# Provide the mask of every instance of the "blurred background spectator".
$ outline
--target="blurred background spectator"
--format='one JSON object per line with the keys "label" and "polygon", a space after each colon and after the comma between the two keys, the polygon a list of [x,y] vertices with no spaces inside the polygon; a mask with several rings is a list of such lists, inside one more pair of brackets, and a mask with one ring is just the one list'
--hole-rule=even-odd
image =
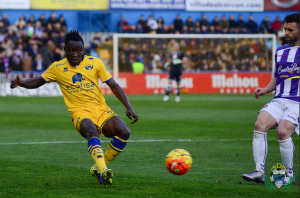
{"label": "blurred background spectator", "polygon": [[[184,69],[188,71],[198,71],[213,70],[228,71],[249,70],[253,71],[269,69],[268,64],[272,57],[265,57],[271,54],[269,41],[262,39],[224,39],[220,37],[219,39],[162,39],[158,38],[154,39],[120,39],[119,47],[120,52],[119,60],[121,72],[128,72],[133,70],[132,65],[136,62],[141,62],[144,66],[144,71],[152,70],[159,71],[164,70],[163,66],[164,62],[168,57],[167,53],[172,44],[171,40],[177,41],[180,45],[180,49],[185,52],[188,58],[188,62],[184,65]],[[32,14],[27,18],[21,14],[15,22],[10,22],[8,14],[4,13],[0,21],[0,54],[1,58],[0,67],[0,72],[21,71],[43,71],[54,61],[58,61],[64,57],[64,36],[68,28],[67,22],[61,13],[57,19],[56,13],[52,13],[48,19],[43,12],[39,17]],[[130,24],[122,15],[118,24],[118,31],[124,33],[136,33],[140,34],[145,33],[170,34],[240,34],[263,33],[276,33],[278,36],[277,44],[281,45],[285,44],[285,38],[283,24],[279,16],[271,23],[269,16],[265,16],[259,27],[252,14],[247,22],[244,21],[243,15],[239,15],[236,21],[234,15],[226,16],[225,14],[220,17],[215,16],[208,21],[206,14],[202,13],[201,18],[197,19],[189,15],[184,22],[180,14],[177,14],[174,18],[172,23],[167,24],[162,16],[156,18],[150,15],[146,21],[144,14],[138,16],[136,23]],[[85,42],[85,54],[94,56],[100,58],[107,64],[108,70],[112,70],[112,37],[99,32],[95,32],[92,37]]]}
{"label": "blurred background spectator", "polygon": [[174,21],[174,25],[175,31],[179,31],[180,32],[182,30],[183,24],[180,14],[177,14],[176,19]]}
{"label": "blurred background spectator", "polygon": [[257,23],[253,20],[253,16],[251,15],[250,14],[249,20],[247,25],[249,29],[251,32],[252,33],[258,33],[258,27]]}
{"label": "blurred background spectator", "polygon": [[8,20],[8,15],[6,14],[4,14],[1,20],[1,22],[3,22],[4,27],[7,28],[10,26],[10,22]]}
{"label": "blurred background spectator", "polygon": [[205,14],[202,14],[202,18],[200,22],[201,27],[202,26],[204,26],[208,27],[210,25]]}
{"label": "blurred background spectator", "polygon": [[157,22],[153,19],[153,16],[149,16],[148,21],[148,23],[147,21],[149,28],[150,26],[151,32],[149,33],[155,34],[156,33],[156,29],[158,28]]}
{"label": "blurred background spectator", "polygon": [[141,15],[140,18],[139,22],[138,20],[138,25],[140,25],[140,26],[144,31],[147,21],[145,21],[145,19],[144,15]]}
{"label": "blurred background spectator", "polygon": [[46,64],[43,59],[41,55],[42,54],[37,54],[34,61],[33,66],[33,71],[44,71],[46,68]]}
{"label": "blurred background spectator", "polygon": [[264,21],[262,23],[260,27],[260,32],[265,33],[272,33],[275,31],[272,29],[272,25],[268,16],[266,16]]}
{"label": "blurred background spectator", "polygon": [[275,33],[276,33],[280,30],[282,26],[282,21],[281,23],[280,17],[275,18],[277,19],[272,23],[272,28]]}
{"label": "blurred background spectator", "polygon": [[125,32],[129,30],[129,26],[127,21],[126,21],[124,16],[122,16],[120,22],[118,24],[118,28],[119,32]]}

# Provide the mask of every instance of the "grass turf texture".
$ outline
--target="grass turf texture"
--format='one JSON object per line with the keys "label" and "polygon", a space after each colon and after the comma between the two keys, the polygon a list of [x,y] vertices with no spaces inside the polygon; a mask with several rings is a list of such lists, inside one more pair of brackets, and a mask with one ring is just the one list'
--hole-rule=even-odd
{"label": "grass turf texture", "polygon": [[[116,113],[122,117],[131,130],[130,140],[171,140],[152,142],[129,142],[121,155],[107,166],[114,171],[113,185],[106,188],[98,184],[97,179],[89,176],[89,169],[94,163],[87,150],[87,144],[74,127],[62,97],[46,98],[0,97],[0,157],[0,197],[299,197],[299,139],[296,135],[292,136],[295,144],[294,171],[296,178],[296,183],[287,191],[277,188],[272,192],[264,185],[259,185],[253,182],[248,182],[242,179],[242,173],[250,173],[255,169],[252,154],[252,143],[253,129],[258,110],[272,99],[272,95],[266,95],[257,100],[251,95],[183,95],[180,103],[174,103],[174,95],[169,102],[161,102],[162,95],[153,96],[129,96],[131,103],[140,120],[133,126],[125,115],[125,109],[119,101],[113,96],[106,96],[107,103]],[[190,152],[193,158],[193,165],[189,172],[181,176],[172,175],[165,167],[165,155],[175,148],[182,148]],[[276,131],[272,130],[268,134],[268,144],[269,150],[266,162],[266,173],[269,177],[272,166],[281,161]],[[15,144],[11,145],[3,143],[48,142],[55,141],[80,141],[76,143],[61,143]],[[110,139],[101,137],[102,146],[105,150]],[[199,141],[176,141],[180,139],[190,139]]]}

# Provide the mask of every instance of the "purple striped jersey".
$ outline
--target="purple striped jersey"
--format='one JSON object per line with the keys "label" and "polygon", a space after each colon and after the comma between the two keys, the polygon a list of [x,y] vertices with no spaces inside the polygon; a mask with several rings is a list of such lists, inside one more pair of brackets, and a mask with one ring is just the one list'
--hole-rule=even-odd
{"label": "purple striped jersey", "polygon": [[299,101],[299,46],[290,46],[290,44],[287,44],[283,46],[278,48],[275,54],[275,61],[276,65],[275,66],[274,77],[276,77],[275,98],[284,98],[296,101],[300,102]]}

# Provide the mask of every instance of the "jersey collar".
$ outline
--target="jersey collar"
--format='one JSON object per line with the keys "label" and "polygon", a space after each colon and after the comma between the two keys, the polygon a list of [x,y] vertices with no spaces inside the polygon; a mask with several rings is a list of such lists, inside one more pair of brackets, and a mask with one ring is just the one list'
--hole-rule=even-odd
{"label": "jersey collar", "polygon": [[76,68],[81,64],[84,59],[85,55],[82,56],[82,60],[77,66],[76,64]]}

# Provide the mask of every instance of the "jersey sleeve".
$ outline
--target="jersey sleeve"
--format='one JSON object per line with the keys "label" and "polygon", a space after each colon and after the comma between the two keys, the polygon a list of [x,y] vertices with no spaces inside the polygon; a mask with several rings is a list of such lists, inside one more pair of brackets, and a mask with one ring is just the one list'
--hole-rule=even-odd
{"label": "jersey sleeve", "polygon": [[57,65],[53,64],[41,75],[41,78],[46,82],[53,82],[57,80],[56,73],[56,66]]}
{"label": "jersey sleeve", "polygon": [[103,83],[105,83],[112,79],[112,77],[110,73],[106,70],[105,66],[101,60],[99,58],[98,62],[99,68],[98,72],[98,76]]}

